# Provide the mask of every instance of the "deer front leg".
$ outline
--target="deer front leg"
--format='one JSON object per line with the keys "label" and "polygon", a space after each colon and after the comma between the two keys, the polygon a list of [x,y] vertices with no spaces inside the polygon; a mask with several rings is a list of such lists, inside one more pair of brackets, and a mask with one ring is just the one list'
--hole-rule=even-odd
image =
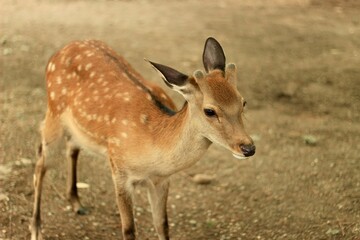
{"label": "deer front leg", "polygon": [[68,167],[67,188],[67,197],[72,206],[73,210],[78,214],[82,215],[86,214],[86,210],[85,209],[81,204],[79,198],[76,184],[77,182],[77,163],[78,157],[80,150],[79,148],[74,146],[69,138],[68,140],[67,138],[67,157]]}
{"label": "deer front leg", "polygon": [[112,176],[115,187],[116,198],[121,220],[122,231],[123,239],[126,240],[135,240],[135,228],[133,212],[132,194],[132,190],[133,186],[124,172],[118,170],[112,169]]}
{"label": "deer front leg", "polygon": [[39,159],[38,160],[35,167],[35,172],[33,178],[34,190],[35,188],[34,198],[33,213],[30,225],[31,236],[31,240],[42,240],[41,227],[41,211],[40,213],[41,205],[41,201],[42,185],[46,170],[44,149],[42,149],[46,146],[44,144],[40,144],[37,154]]}
{"label": "deer front leg", "polygon": [[167,214],[167,201],[169,185],[169,182],[166,178],[165,180],[155,181],[148,181],[148,195],[151,206],[153,218],[154,225],[160,240],[169,240],[169,230]]}

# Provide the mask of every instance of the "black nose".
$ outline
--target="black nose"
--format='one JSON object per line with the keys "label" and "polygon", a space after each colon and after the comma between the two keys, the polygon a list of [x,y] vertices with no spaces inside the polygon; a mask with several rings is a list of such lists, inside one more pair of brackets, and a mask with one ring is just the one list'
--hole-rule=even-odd
{"label": "black nose", "polygon": [[255,145],[251,144],[247,145],[242,144],[244,145],[240,145],[240,148],[245,157],[248,157],[254,155],[255,153],[256,148]]}

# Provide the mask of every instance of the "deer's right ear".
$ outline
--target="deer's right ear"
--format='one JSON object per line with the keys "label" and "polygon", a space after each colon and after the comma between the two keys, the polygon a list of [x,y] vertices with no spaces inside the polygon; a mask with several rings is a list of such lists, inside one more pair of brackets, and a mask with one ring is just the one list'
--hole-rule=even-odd
{"label": "deer's right ear", "polygon": [[211,71],[211,70],[218,69],[224,71],[225,69],[225,62],[226,60],[224,52],[219,42],[215,39],[211,37],[210,37],[206,40],[203,55],[203,61],[204,67],[207,73]]}
{"label": "deer's right ear", "polygon": [[156,63],[146,60],[147,61],[154,67],[154,69],[158,71],[166,84],[170,87],[173,88],[180,88],[184,86],[185,86],[188,81],[188,76],[170,67],[160,64]]}

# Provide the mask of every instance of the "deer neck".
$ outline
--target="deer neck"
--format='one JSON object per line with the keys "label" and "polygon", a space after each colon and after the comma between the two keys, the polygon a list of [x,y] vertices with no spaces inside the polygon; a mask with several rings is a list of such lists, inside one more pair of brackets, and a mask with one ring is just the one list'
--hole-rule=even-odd
{"label": "deer neck", "polygon": [[165,118],[158,122],[155,130],[157,134],[156,135],[159,141],[159,147],[166,149],[167,156],[165,158],[172,162],[176,170],[181,170],[190,166],[200,159],[200,158],[212,143],[206,138],[203,135],[199,130],[199,124],[193,116],[193,112],[188,103],[185,103],[182,109],[174,115]]}

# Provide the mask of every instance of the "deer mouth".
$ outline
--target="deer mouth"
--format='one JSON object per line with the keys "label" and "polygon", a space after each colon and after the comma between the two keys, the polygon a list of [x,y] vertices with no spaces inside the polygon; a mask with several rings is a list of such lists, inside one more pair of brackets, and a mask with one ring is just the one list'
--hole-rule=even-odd
{"label": "deer mouth", "polygon": [[241,154],[233,153],[232,153],[235,158],[242,160],[248,159],[250,157],[247,157]]}

